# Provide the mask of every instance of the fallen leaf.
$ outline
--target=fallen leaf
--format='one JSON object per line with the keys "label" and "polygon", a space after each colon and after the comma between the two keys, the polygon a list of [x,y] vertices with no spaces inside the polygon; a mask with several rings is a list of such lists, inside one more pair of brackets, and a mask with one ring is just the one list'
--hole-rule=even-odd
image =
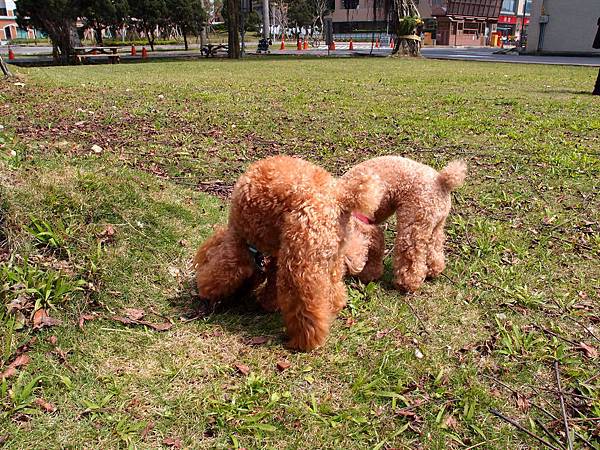
{"label": "fallen leaf", "polygon": [[170,329],[173,325],[172,323],[168,322],[158,324],[152,323],[145,321],[140,321],[139,323],[147,326],[155,330],[156,331],[166,331]]}
{"label": "fallen leaf", "polygon": [[125,317],[117,316],[113,316],[112,319],[116,321],[120,322],[126,325],[129,325],[139,323],[136,321]]}
{"label": "fallen leaf", "polygon": [[458,426],[458,423],[456,419],[453,415],[448,415],[444,421],[443,423],[444,427],[454,430],[456,430]]}
{"label": "fallen leaf", "polygon": [[596,359],[599,355],[598,351],[596,348],[584,343],[585,342],[580,342],[578,347],[576,349],[583,350],[586,356],[587,357],[591,359]]}
{"label": "fallen leaf", "polygon": [[234,366],[240,373],[246,376],[250,373],[251,370],[249,366],[243,364],[235,363]]}
{"label": "fallen leaf", "polygon": [[103,150],[104,149],[100,146],[95,144],[91,148],[92,151],[97,154],[101,153]]}
{"label": "fallen leaf", "polygon": [[23,295],[19,295],[18,297],[6,305],[9,313],[13,314],[18,311],[24,310],[31,306],[29,298]]}
{"label": "fallen leaf", "polygon": [[37,342],[37,338],[36,336],[32,336],[29,340],[24,343],[17,348],[15,353],[16,355],[20,355],[25,353],[30,350],[31,347]]}
{"label": "fallen leaf", "polygon": [[5,371],[0,374],[0,379],[6,379],[14,376],[17,372],[16,368],[9,366]]}
{"label": "fallen leaf", "polygon": [[17,371],[16,369],[21,366],[27,365],[31,360],[29,356],[25,354],[21,354],[15,358],[12,363],[8,366],[6,370],[0,374],[0,379],[9,378],[16,375]]}
{"label": "fallen leaf", "polygon": [[102,238],[102,242],[111,241],[116,233],[116,232],[113,226],[109,224],[105,228],[100,234],[100,235],[103,239]]}
{"label": "fallen leaf", "polygon": [[48,338],[48,341],[51,345],[56,346],[57,342],[57,337],[54,335],[53,335]]}
{"label": "fallen leaf", "polygon": [[52,413],[52,412],[56,411],[56,407],[52,404],[48,402],[41,398],[36,398],[34,403],[46,412]]}
{"label": "fallen leaf", "polygon": [[528,398],[523,395],[519,393],[516,394],[517,400],[517,405],[518,409],[524,412],[530,411],[529,410],[531,406],[529,401]]}
{"label": "fallen leaf", "polygon": [[153,421],[149,421],[143,430],[141,434],[141,439],[144,440],[145,440],[150,431],[152,431],[155,426],[155,424]]}
{"label": "fallen leaf", "polygon": [[176,449],[181,449],[182,447],[182,443],[180,439],[174,438],[166,438],[163,440],[163,444]]}
{"label": "fallen leaf", "polygon": [[257,336],[259,337],[255,337],[251,338],[249,343],[252,345],[261,345],[266,343],[270,340],[267,337],[263,336]]}
{"label": "fallen leaf", "polygon": [[282,372],[286,370],[290,367],[291,367],[291,363],[289,361],[285,360],[279,360],[276,366],[279,371]]}
{"label": "fallen leaf", "polygon": [[44,308],[40,308],[34,313],[33,320],[33,329],[40,329],[44,327],[49,327],[62,324],[61,320],[55,319],[50,317]]}
{"label": "fallen leaf", "polygon": [[403,408],[396,411],[396,415],[397,414],[404,417],[415,417],[417,414],[411,409],[407,408]]}
{"label": "fallen leaf", "polygon": [[83,329],[85,321],[89,321],[93,320],[97,318],[97,314],[95,313],[91,313],[93,314],[82,314],[79,319],[79,326],[82,330]]}
{"label": "fallen leaf", "polygon": [[130,308],[125,308],[124,312],[127,317],[132,320],[137,321],[138,321],[144,317],[145,313],[144,311],[140,309]]}
{"label": "fallen leaf", "polygon": [[415,355],[418,359],[422,359],[424,356],[422,352],[417,348],[416,350],[415,348]]}

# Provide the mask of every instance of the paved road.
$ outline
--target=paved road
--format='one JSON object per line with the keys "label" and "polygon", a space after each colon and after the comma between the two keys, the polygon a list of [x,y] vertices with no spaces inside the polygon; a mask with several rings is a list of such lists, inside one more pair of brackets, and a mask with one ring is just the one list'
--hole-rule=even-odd
{"label": "paved road", "polygon": [[[499,49],[480,47],[425,47],[422,51],[423,57],[433,59],[460,60],[515,63],[572,65],[600,67],[600,55],[594,56],[542,56],[520,55],[515,53],[501,54],[496,53]],[[348,43],[337,43],[335,51],[329,52],[330,56],[344,57],[373,55],[374,56],[388,56],[391,52],[390,48],[372,48],[371,43],[354,43],[354,49],[350,52]],[[13,47],[18,62],[28,63],[41,62],[51,63],[51,48],[41,46],[35,47],[29,46]],[[188,52],[184,51],[182,46],[157,46],[157,52],[149,52],[151,58],[199,58],[199,47],[195,43]],[[328,52],[325,45],[307,50],[298,51],[293,43],[287,43],[284,51],[279,50],[279,43],[271,47],[271,55],[320,56],[327,56]],[[137,57],[129,57],[130,47],[123,47],[119,52],[124,60],[141,59],[140,50]],[[0,50],[0,54],[8,54],[8,48],[4,45]],[[255,48],[249,47],[249,53],[253,53]]]}
{"label": "paved road", "polygon": [[422,53],[425,57],[435,59],[469,60],[474,61],[504,62],[530,64],[543,64],[589,66],[597,67],[600,66],[600,54],[596,56],[546,56],[520,55],[516,53],[497,54],[498,49],[488,48],[458,48],[437,47],[433,48],[424,48]]}

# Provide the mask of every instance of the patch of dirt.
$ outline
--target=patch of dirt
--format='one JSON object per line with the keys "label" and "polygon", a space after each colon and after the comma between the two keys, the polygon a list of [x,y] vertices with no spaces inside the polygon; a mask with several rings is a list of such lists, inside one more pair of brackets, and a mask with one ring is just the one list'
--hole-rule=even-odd
{"label": "patch of dirt", "polygon": [[211,182],[199,182],[198,189],[203,192],[216,196],[222,199],[227,199],[230,197],[233,190],[233,185],[229,183],[222,181],[219,180]]}

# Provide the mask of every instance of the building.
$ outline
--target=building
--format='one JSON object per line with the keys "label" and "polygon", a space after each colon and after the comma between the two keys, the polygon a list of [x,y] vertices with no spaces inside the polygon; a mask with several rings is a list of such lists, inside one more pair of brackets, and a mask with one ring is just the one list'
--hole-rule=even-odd
{"label": "building", "polygon": [[[383,8],[379,7],[374,10],[374,1],[378,4],[384,4],[381,0],[334,0],[334,7],[331,14],[327,17],[332,18],[334,33],[351,33],[370,32],[375,31],[387,33],[387,27],[388,23]],[[415,3],[422,18],[431,18],[431,4],[433,0],[415,0]]]}
{"label": "building", "polygon": [[519,40],[522,31],[526,37],[527,33],[527,28],[529,24],[532,0],[503,0],[500,14],[498,18],[497,31],[501,32],[503,36],[512,37]]}
{"label": "building", "polygon": [[15,14],[16,6],[14,0],[0,0],[0,41],[9,41],[18,38],[28,38],[32,39],[35,38],[35,34],[33,30],[26,30],[19,27],[16,22],[16,12]]}
{"label": "building", "polygon": [[531,20],[528,31],[528,36],[526,49],[527,53],[566,54],[600,54],[600,50],[591,48],[598,28],[598,21],[600,17],[600,0],[533,0],[531,11]]}
{"label": "building", "polygon": [[437,29],[436,44],[441,45],[468,46],[482,46],[487,44],[487,39],[496,29],[500,12],[502,0],[432,0],[432,14],[437,20]]}

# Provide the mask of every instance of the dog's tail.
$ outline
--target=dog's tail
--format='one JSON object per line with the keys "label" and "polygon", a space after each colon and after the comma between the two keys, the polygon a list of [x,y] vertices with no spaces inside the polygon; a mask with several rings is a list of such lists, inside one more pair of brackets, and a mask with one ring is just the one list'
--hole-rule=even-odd
{"label": "dog's tail", "polygon": [[369,170],[365,170],[351,175],[347,175],[338,180],[338,200],[341,205],[343,211],[348,212],[356,211],[371,217],[378,208],[384,193],[381,181],[377,174]]}
{"label": "dog's tail", "polygon": [[465,180],[467,172],[467,166],[465,162],[461,160],[456,160],[451,162],[443,169],[439,172],[437,180],[444,190],[452,191],[461,186],[462,186]]}

